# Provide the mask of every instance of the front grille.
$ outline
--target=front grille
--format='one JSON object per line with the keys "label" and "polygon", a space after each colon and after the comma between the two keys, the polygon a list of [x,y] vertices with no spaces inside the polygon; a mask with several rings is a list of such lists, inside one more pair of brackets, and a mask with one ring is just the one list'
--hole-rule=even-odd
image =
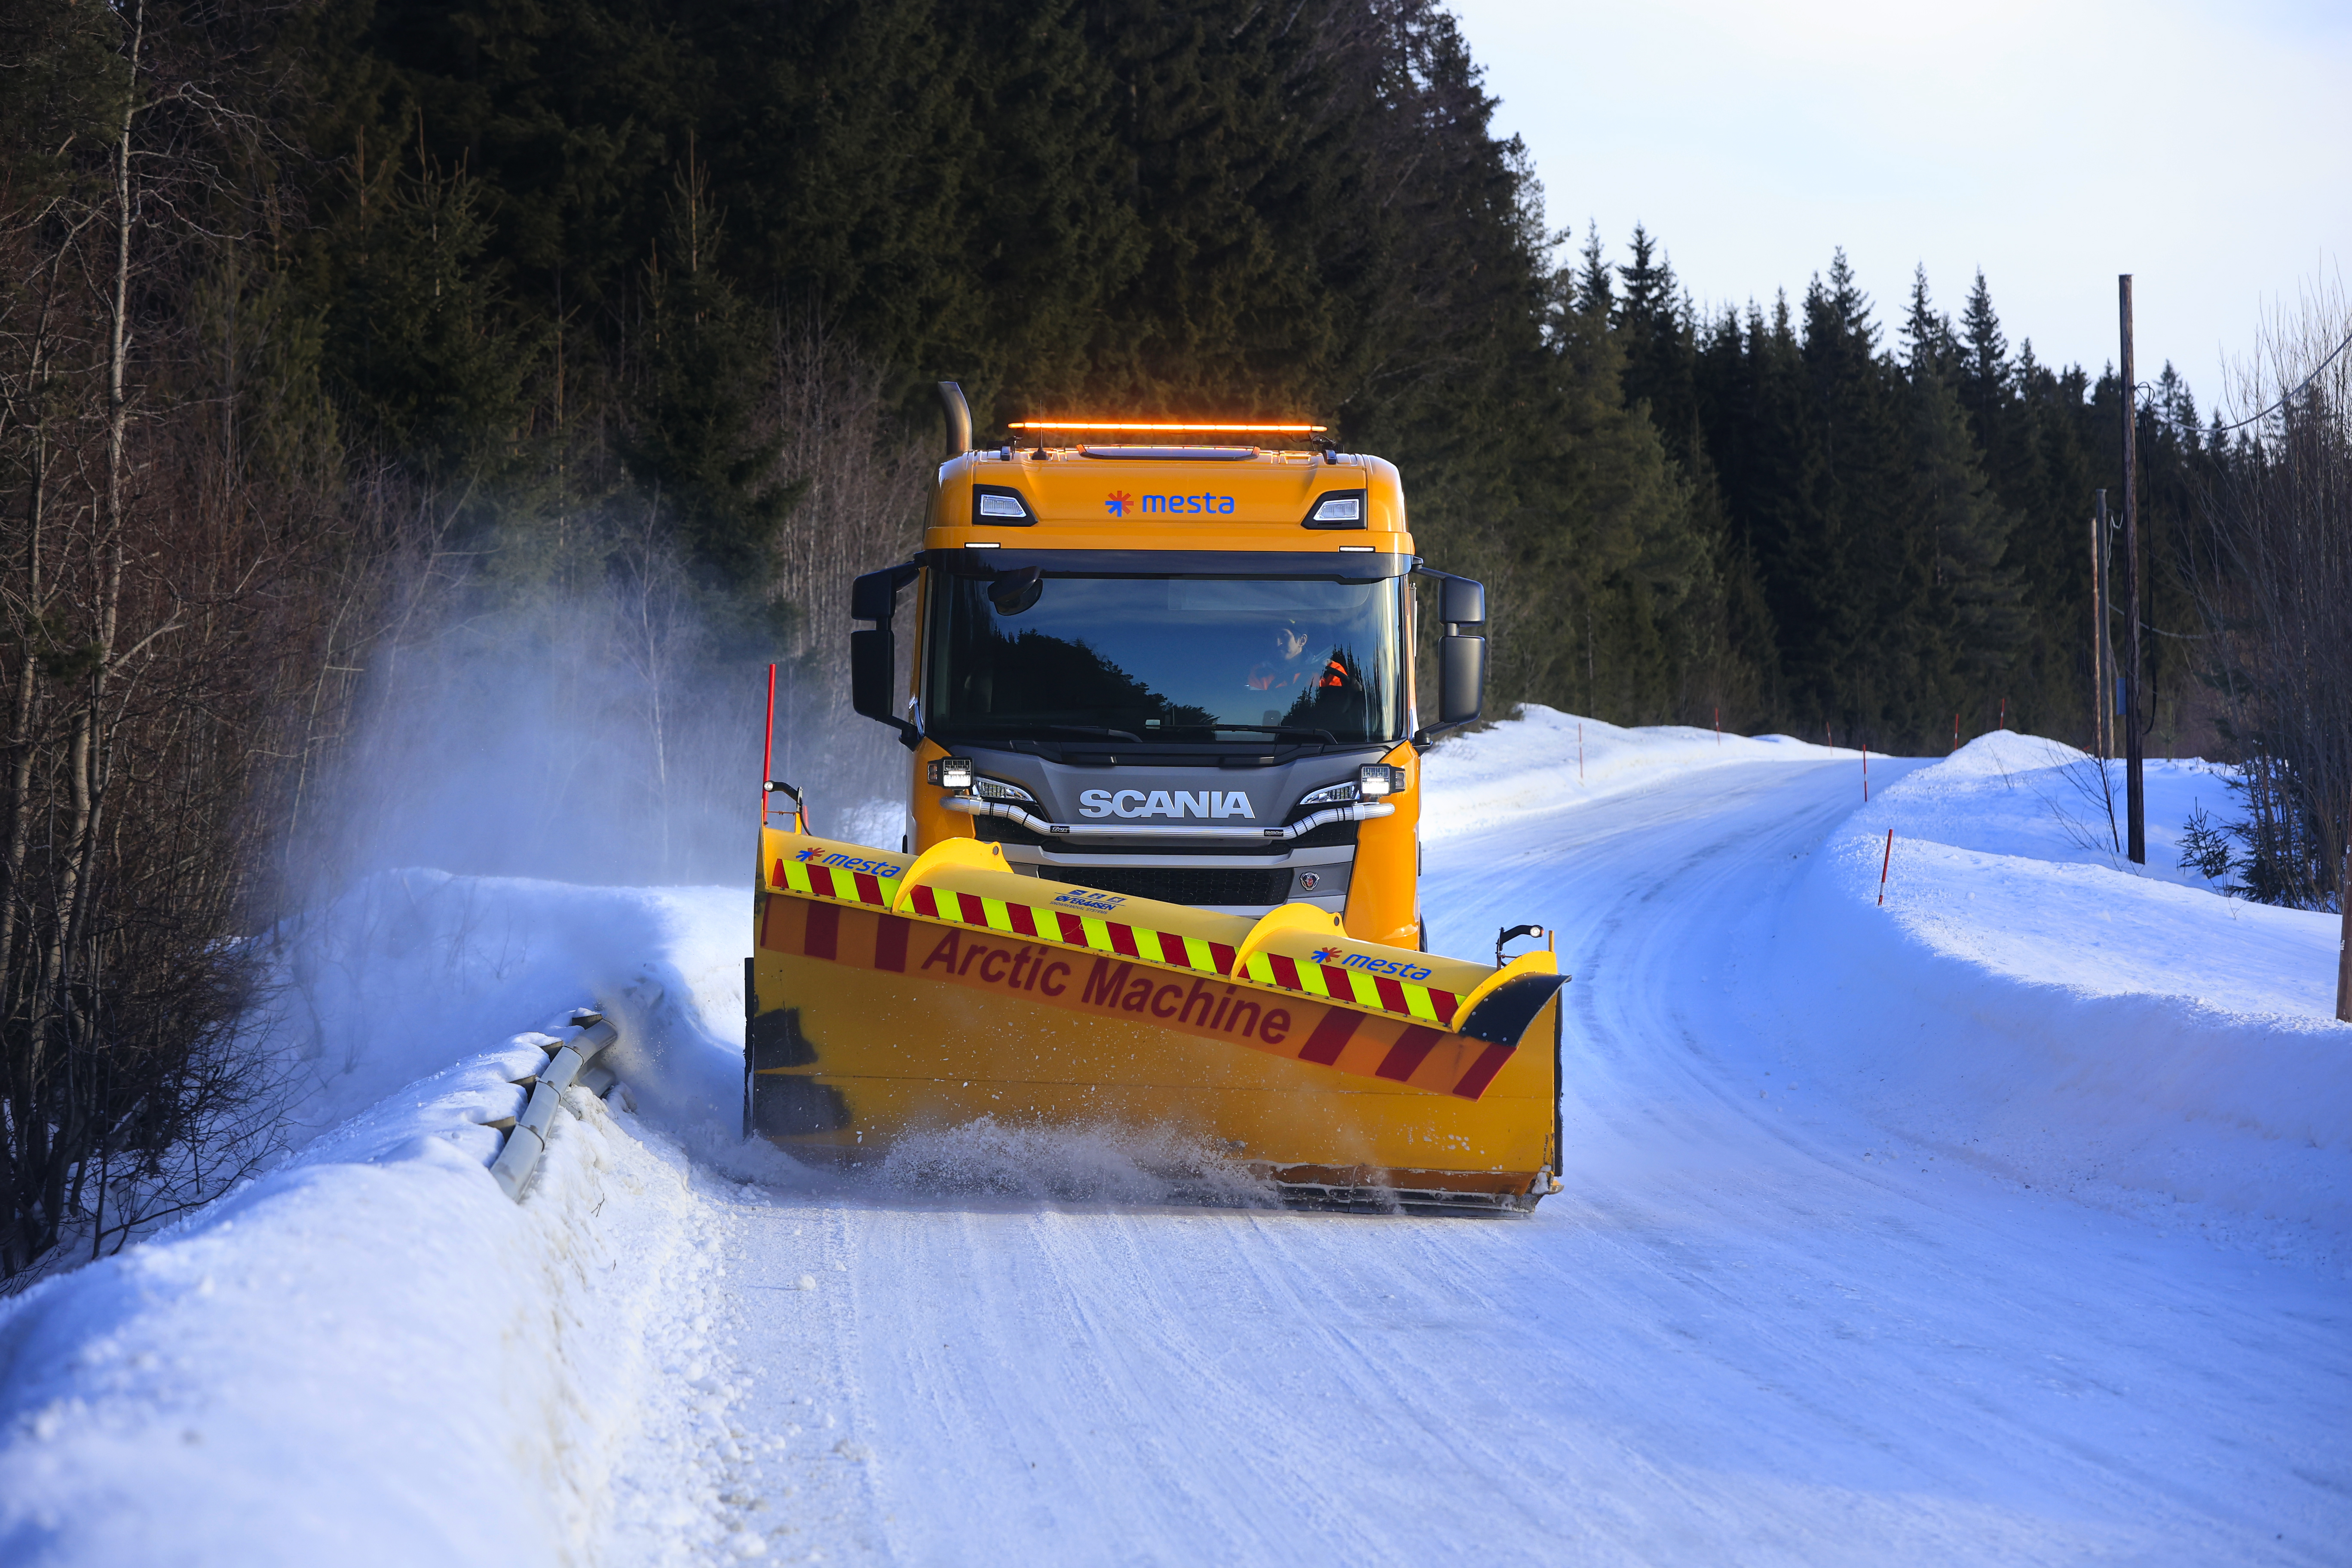
{"label": "front grille", "polygon": [[1187,905],[1275,906],[1289,898],[1293,872],[1288,868],[1262,869],[1241,868],[1115,868],[1048,866],[1038,868],[1044,878],[1118,894]]}
{"label": "front grille", "polygon": [[1075,839],[1044,837],[1003,818],[983,816],[973,818],[975,833],[980,841],[1096,854],[1135,853],[1166,856],[1194,854],[1225,856],[1254,853],[1284,854],[1293,850],[1352,846],[1358,842],[1360,824],[1352,821],[1327,824],[1292,840],[1266,842],[1262,850],[1245,841],[1186,842],[1180,839],[1153,839],[1147,829],[1139,829],[1134,840]]}

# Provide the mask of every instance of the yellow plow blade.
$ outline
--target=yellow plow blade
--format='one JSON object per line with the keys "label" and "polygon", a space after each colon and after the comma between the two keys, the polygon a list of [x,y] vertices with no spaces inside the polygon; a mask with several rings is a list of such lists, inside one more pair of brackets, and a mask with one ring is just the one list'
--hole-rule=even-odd
{"label": "yellow plow blade", "polygon": [[1532,1207],[1558,1167],[1559,977],[1549,952],[1529,953],[1500,968],[1352,941],[1328,911],[1290,904],[1256,921],[1021,876],[976,839],[949,839],[919,858],[771,829],[763,831],[747,1037],[747,1128],[802,1158],[852,1163],[880,1157],[898,1138],[991,1117],[1018,1124],[1153,1130],[1218,1151],[1307,1200],[1351,1201],[1383,1194],[1408,1204]]}

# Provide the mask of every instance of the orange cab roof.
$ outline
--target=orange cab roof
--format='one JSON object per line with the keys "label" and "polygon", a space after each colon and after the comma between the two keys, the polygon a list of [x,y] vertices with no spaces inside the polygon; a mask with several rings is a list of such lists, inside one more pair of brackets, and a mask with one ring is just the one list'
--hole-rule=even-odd
{"label": "orange cab roof", "polygon": [[[1054,448],[1003,447],[961,454],[941,464],[925,543],[928,548],[956,548],[972,544],[1033,549],[1319,552],[1370,548],[1383,553],[1412,553],[1402,488],[1394,465],[1370,455],[1173,444],[1163,446],[1091,446]],[[1326,498],[1356,492],[1363,496],[1361,528],[1307,528],[1304,522]],[[977,510],[981,493],[1008,490],[1022,502],[1023,520],[982,520]]]}

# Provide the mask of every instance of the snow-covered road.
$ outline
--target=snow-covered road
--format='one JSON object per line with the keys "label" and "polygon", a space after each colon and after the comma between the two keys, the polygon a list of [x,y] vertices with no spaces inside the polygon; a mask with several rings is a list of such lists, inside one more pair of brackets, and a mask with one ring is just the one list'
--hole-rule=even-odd
{"label": "snow-covered road", "polygon": [[1807,936],[1782,905],[1822,838],[1858,805],[1851,764],[1771,762],[1685,772],[1651,786],[1433,846],[1428,894],[1441,943],[1464,952],[1506,921],[1554,924],[1574,983],[1567,1060],[1565,1191],[1527,1223],[1212,1210],[702,1183],[732,1239],[722,1293],[743,1375],[733,1415],[761,1458],[735,1481],[739,1521],[780,1557],[914,1563],[1436,1563],[2343,1562],[2352,1407],[2352,1317],[2339,1286],[2047,1194],[1870,1124],[1841,1086],[1806,1081],[1823,1053],[1803,1037]]}
{"label": "snow-covered road", "polygon": [[[2347,1563],[2352,1554],[2352,1026],[2331,1021],[2334,918],[2229,900],[2169,865],[2174,825],[2226,795],[2203,763],[2150,765],[2151,866],[2117,864],[2080,755],[2024,736],[1988,736],[1934,765],[1863,759],[1792,741],[1614,728],[1540,709],[1432,755],[1426,892],[1437,947],[1476,954],[1507,922],[1556,927],[1569,987],[1563,1191],[1523,1221],[1180,1205],[1115,1140],[970,1129],[876,1176],[823,1177],[736,1137],[744,890],[601,888],[400,871],[360,885],[286,944],[283,1038],[315,1082],[309,1140],[283,1166],[141,1246],[0,1300],[0,1563],[63,1568],[142,1563],[645,1567],[739,1560],[938,1563]],[[509,1203],[484,1171],[541,1037],[499,1042],[593,997],[623,1025],[608,1099],[572,1090],[526,1202]]]}

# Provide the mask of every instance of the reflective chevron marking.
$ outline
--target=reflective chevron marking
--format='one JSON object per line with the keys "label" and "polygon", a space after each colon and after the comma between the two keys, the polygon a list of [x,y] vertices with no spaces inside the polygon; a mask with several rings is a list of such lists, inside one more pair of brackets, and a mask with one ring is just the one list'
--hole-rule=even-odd
{"label": "reflective chevron marking", "polygon": [[887,909],[894,900],[901,881],[898,878],[882,879],[866,872],[781,858],[774,860],[771,877],[771,886],[813,897],[834,899]]}
{"label": "reflective chevron marking", "polygon": [[[927,917],[1161,964],[1198,973],[1231,976],[1237,952],[1226,944],[1155,931],[1102,918],[967,894],[921,882],[912,890],[911,908]],[[1254,953],[1241,977],[1277,988],[1450,1029],[1460,999],[1451,991],[1328,964],[1318,964],[1277,954]],[[893,906],[902,879],[779,858],[773,864],[770,884],[780,890],[887,910]]]}
{"label": "reflective chevron marking", "polygon": [[[770,889],[758,919],[758,948],[857,969],[1019,996],[1025,1002],[1219,1040],[1361,1079],[1380,1079],[1421,1090],[1478,1101],[1515,1054],[1514,1046],[1483,1042],[1409,1019],[1307,995],[1292,999],[1249,979],[1184,972],[1117,952],[1107,926],[1095,942],[1066,942],[1045,934],[1050,922],[1036,919],[1037,937],[989,925],[984,900],[950,894],[930,900],[935,909],[952,902],[956,916],[924,915],[919,886],[904,915],[861,906],[856,900]],[[1004,918],[1017,926],[1017,904],[1004,908]]]}

